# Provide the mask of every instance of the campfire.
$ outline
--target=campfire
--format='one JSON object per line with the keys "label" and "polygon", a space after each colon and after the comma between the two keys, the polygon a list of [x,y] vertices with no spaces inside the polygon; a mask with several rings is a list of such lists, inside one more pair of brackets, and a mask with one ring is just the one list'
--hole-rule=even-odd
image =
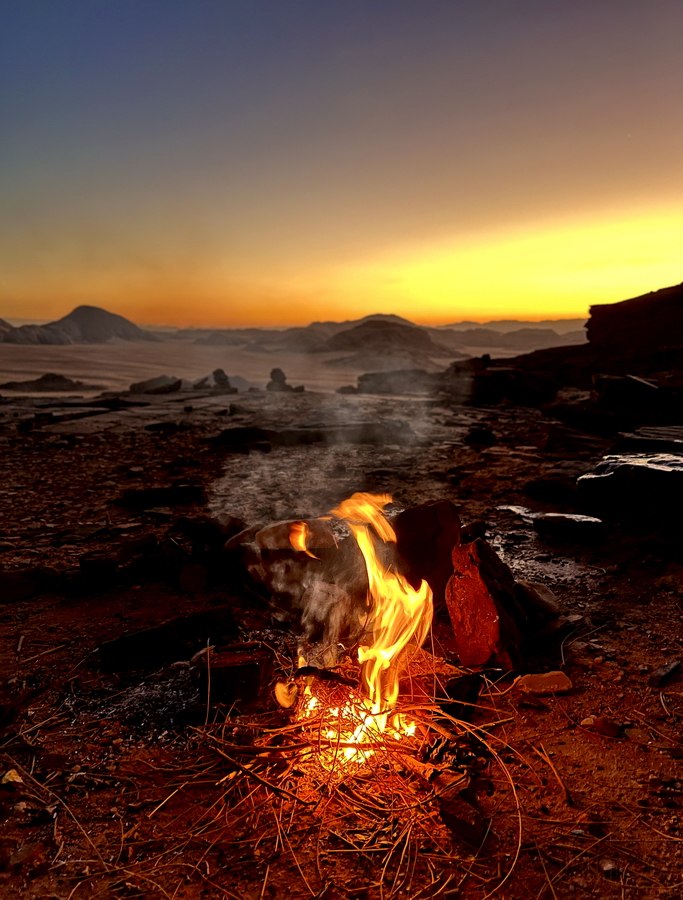
{"label": "campfire", "polygon": [[[343,696],[343,686],[338,684],[333,692],[314,688],[315,676],[308,676],[299,707],[299,719],[319,722],[319,752],[328,767],[338,762],[365,762],[374,752],[380,735],[397,742],[415,735],[416,725],[395,709],[399,694],[399,676],[412,648],[419,648],[427,636],[432,620],[432,590],[424,579],[415,590],[403,576],[384,562],[377,543],[385,547],[396,543],[396,533],[382,511],[392,500],[391,496],[356,493],[331,512],[331,516],[346,522],[362,554],[368,578],[368,611],[362,641],[357,648],[357,659],[360,666],[360,687],[355,692],[347,689],[347,696]],[[310,532],[305,522],[292,524],[290,539],[293,547],[315,559],[305,543]],[[292,691],[279,691],[287,706]]]}
{"label": "campfire", "polygon": [[[403,511],[386,511],[393,499],[387,494],[355,493],[321,518],[280,522],[239,536],[242,563],[287,629],[291,637],[298,632],[298,644],[271,646],[275,679],[253,678],[258,699],[248,712],[231,707],[198,732],[201,747],[217,755],[227,771],[219,778],[220,808],[231,811],[235,840],[246,847],[272,841],[273,852],[287,851],[306,882],[300,858],[307,834],[317,834],[316,861],[324,857],[331,868],[343,859],[344,870],[367,880],[367,863],[381,860],[379,885],[391,885],[387,896],[414,889],[420,866],[432,873],[427,893],[439,893],[456,877],[465,879],[485,846],[505,847],[505,863],[489,879],[493,894],[510,878],[521,844],[519,801],[503,727],[510,719],[497,708],[501,693],[486,671],[512,670],[526,636],[549,618],[531,584],[518,583],[491,547],[476,535],[463,534],[454,505],[442,500]],[[494,812],[502,805],[517,811],[501,830],[495,828]],[[197,834],[211,827],[209,820],[198,821]],[[211,657],[206,655],[208,691]]]}

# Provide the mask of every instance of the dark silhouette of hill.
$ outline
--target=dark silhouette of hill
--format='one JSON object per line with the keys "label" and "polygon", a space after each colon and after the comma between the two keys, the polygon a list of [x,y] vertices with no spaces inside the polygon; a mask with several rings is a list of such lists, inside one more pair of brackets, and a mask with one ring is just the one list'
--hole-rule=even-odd
{"label": "dark silhouette of hill", "polygon": [[183,339],[195,337],[195,343],[206,345],[246,346],[250,349],[266,352],[277,349],[293,352],[321,352],[325,350],[324,344],[329,337],[370,321],[378,321],[406,325],[415,328],[421,327],[398,316],[379,314],[373,314],[360,319],[341,322],[313,322],[308,325],[281,329],[253,328],[231,329],[184,329],[177,332],[176,336]]}
{"label": "dark silhouette of hill", "polygon": [[[503,399],[530,405],[549,400],[562,388],[576,388],[596,394],[607,409],[614,411],[615,396],[630,413],[637,409],[645,422],[649,411],[665,417],[666,421],[680,421],[681,397],[683,393],[683,283],[619,302],[592,306],[586,328],[588,341],[580,345],[549,347],[509,358],[497,359],[485,365],[481,359],[453,363],[446,372],[446,382],[474,374],[475,400],[484,403],[497,402]],[[567,408],[571,414],[571,403],[567,400]]]}
{"label": "dark silhouette of hill", "polygon": [[587,330],[588,339],[591,344],[606,351],[635,353],[645,347],[661,349],[683,347],[683,283],[613,304],[599,304],[591,307]]}
{"label": "dark silhouette of hill", "polygon": [[559,334],[552,329],[545,329],[530,327],[507,332],[502,332],[487,328],[481,327],[461,331],[449,329],[430,329],[429,333],[436,339],[454,348],[484,348],[488,349],[528,351],[563,345],[586,343],[586,334],[584,330]]}
{"label": "dark silhouette of hill", "polygon": [[582,331],[586,322],[586,318],[574,318],[570,319],[549,319],[532,322],[506,319],[488,321],[484,323],[472,321],[465,321],[450,323],[439,328],[461,331],[473,329],[482,329],[505,333],[525,328],[534,329],[551,329],[560,335],[570,332]]}
{"label": "dark silhouette of hill", "polygon": [[386,314],[374,313],[355,320],[346,320],[341,322],[325,321],[313,321],[307,328],[317,331],[318,333],[329,337],[338,333],[369,322],[380,322],[417,327],[416,323],[394,314]]}
{"label": "dark silhouette of hill", "polygon": [[[359,319],[340,322],[316,321],[306,326],[281,329],[246,328],[242,329],[183,329],[175,333],[181,339],[194,339],[195,343],[206,345],[240,346],[255,352],[267,352],[282,351],[300,353],[313,353],[331,351],[373,352],[378,348],[386,354],[388,341],[395,348],[427,350],[429,345],[415,334],[426,335],[439,349],[431,348],[428,352],[455,355],[464,349],[468,356],[476,347],[487,351],[528,351],[566,344],[578,344],[586,341],[584,329],[560,333],[550,328],[540,328],[541,323],[501,322],[504,326],[515,324],[523,327],[507,330],[501,330],[480,326],[470,328],[421,326],[400,316],[389,314],[372,314]],[[396,336],[411,335],[404,340]],[[570,320],[581,325],[583,320]],[[339,345],[334,339],[340,335]],[[557,320],[564,326],[566,320]],[[401,333],[400,328],[410,329]]]}
{"label": "dark silhouette of hill", "polygon": [[339,332],[327,339],[324,346],[327,351],[375,352],[384,353],[390,350],[399,350],[414,351],[434,355],[451,355],[451,350],[444,344],[437,344],[425,329],[412,324],[383,319],[372,318],[352,327]]}
{"label": "dark silhouette of hill", "polygon": [[126,318],[98,307],[83,305],[78,307],[62,319],[42,325],[23,325],[6,331],[0,328],[0,339],[6,343],[60,345],[86,343],[105,343],[112,340],[135,341],[159,341],[157,336],[140,328]]}

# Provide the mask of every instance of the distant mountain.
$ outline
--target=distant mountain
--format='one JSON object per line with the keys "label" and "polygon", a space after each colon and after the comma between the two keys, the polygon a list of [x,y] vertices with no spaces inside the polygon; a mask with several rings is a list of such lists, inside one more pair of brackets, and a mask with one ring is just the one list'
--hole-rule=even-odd
{"label": "distant mountain", "polygon": [[425,329],[411,323],[385,318],[371,318],[355,326],[339,332],[326,340],[323,349],[330,351],[370,352],[384,354],[390,351],[403,350],[434,355],[451,355],[451,350],[443,344],[436,343]]}
{"label": "distant mountain", "polygon": [[429,329],[431,336],[451,347],[472,349],[481,348],[485,351],[492,350],[523,350],[528,351],[563,345],[586,343],[586,331],[572,331],[560,334],[552,329],[526,328],[506,332],[480,327],[461,331],[449,329]]}
{"label": "distant mountain", "polygon": [[243,346],[253,351],[264,352],[275,350],[283,350],[291,352],[321,352],[326,349],[323,345],[329,337],[370,321],[377,321],[405,325],[418,328],[414,323],[395,315],[373,314],[360,319],[341,322],[314,322],[308,325],[279,329],[244,328],[236,329],[181,329],[176,332],[175,337],[182,339],[194,339],[195,343],[205,345]]}
{"label": "distant mountain", "polygon": [[419,327],[415,323],[400,316],[392,314],[384,314],[374,313],[355,320],[346,320],[341,322],[325,321],[314,321],[306,328],[317,331],[320,334],[328,337],[343,331],[348,330],[356,326],[372,321],[390,323],[415,327]]}
{"label": "distant mountain", "polygon": [[344,352],[361,353],[381,352],[386,356],[389,342],[393,348],[444,355],[457,355],[464,350],[466,355],[476,352],[527,351],[562,345],[584,343],[586,338],[582,320],[551,320],[531,323],[513,320],[502,320],[484,325],[473,322],[463,322],[440,327],[421,326],[400,316],[388,314],[372,314],[359,319],[340,322],[316,321],[307,326],[278,329],[245,328],[239,329],[184,329],[177,331],[175,336],[181,339],[193,339],[196,344],[211,345],[240,346],[252,352],[266,353],[282,351],[296,353]]}
{"label": "distant mountain", "polygon": [[78,307],[62,319],[42,325],[25,325],[4,330],[0,325],[0,341],[7,343],[61,345],[87,343],[105,343],[112,340],[135,341],[158,341],[158,337],[142,329],[122,316],[107,311],[98,307],[84,305]]}
{"label": "distant mountain", "polygon": [[586,318],[574,318],[572,319],[551,319],[532,322],[521,320],[494,320],[483,323],[471,321],[462,321],[440,326],[439,328],[461,331],[476,329],[492,330],[504,333],[524,329],[536,330],[541,329],[551,329],[560,335],[570,332],[582,330],[586,322]]}
{"label": "distant mountain", "polygon": [[328,338],[322,348],[328,352],[345,352],[351,355],[328,361],[327,365],[358,368],[368,371],[377,371],[420,367],[424,369],[434,370],[439,368],[432,357],[462,358],[466,355],[434,341],[427,330],[397,317],[373,317]]}

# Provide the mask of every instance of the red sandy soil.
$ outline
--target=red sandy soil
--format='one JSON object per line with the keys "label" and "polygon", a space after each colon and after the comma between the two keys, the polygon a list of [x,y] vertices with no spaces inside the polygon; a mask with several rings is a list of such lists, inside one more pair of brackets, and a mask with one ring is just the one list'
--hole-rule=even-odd
{"label": "red sandy soil", "polygon": [[[681,812],[681,676],[657,688],[649,683],[653,670],[680,656],[683,579],[680,539],[667,525],[635,534],[612,524],[603,543],[544,545],[526,521],[502,506],[521,505],[539,511],[557,508],[526,497],[522,488],[532,478],[585,471],[608,448],[608,442],[571,431],[531,410],[466,410],[410,401],[255,395],[238,401],[229,423],[280,426],[319,421],[397,418],[408,420],[425,443],[406,447],[299,447],[274,449],[271,453],[227,454],[208,440],[228,423],[215,409],[184,413],[184,428],[157,434],[129,421],[106,430],[53,425],[20,434],[7,408],[0,433],[0,560],[5,571],[41,564],[69,571],[85,553],[108,552],[143,534],[165,535],[183,510],[130,512],[112,503],[125,488],[167,484],[172,477],[204,484],[208,503],[190,512],[226,512],[253,523],[322,513],[353,490],[389,491],[403,507],[441,497],[457,504],[463,522],[486,519],[489,538],[517,577],[545,583],[555,591],[563,613],[583,617],[542,658],[528,661],[531,670],[563,669],[574,685],[567,694],[528,698],[515,688],[512,677],[489,673],[481,703],[475,722],[502,722],[487,729],[502,765],[485,758],[492,789],[480,800],[491,821],[491,831],[481,847],[470,847],[439,818],[430,792],[408,773],[370,787],[380,810],[352,813],[367,795],[349,778],[346,814],[325,797],[315,812],[278,797],[240,770],[250,798],[238,809],[220,800],[228,788],[219,782],[235,768],[215,752],[203,725],[220,715],[196,696],[185,661],[154,671],[108,674],[99,670],[97,646],[134,629],[226,602],[228,590],[182,590],[174,584],[117,585],[63,595],[44,592],[20,601],[0,602],[0,665],[4,719],[0,726],[0,895],[7,898],[154,897],[433,897],[679,897],[683,889]],[[238,611],[286,652],[295,644],[290,635],[273,630],[266,610],[249,611],[249,598],[240,597]],[[463,440],[473,423],[492,428],[497,441],[489,449],[472,449]],[[582,723],[590,716],[602,717],[598,729]]]}

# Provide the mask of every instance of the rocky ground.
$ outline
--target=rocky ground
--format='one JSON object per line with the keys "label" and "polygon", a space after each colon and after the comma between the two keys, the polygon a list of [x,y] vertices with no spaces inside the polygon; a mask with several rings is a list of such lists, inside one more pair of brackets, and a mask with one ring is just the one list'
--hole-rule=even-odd
{"label": "rocky ground", "polygon": [[[683,573],[679,520],[631,517],[628,525],[606,514],[603,524],[544,517],[544,513],[583,513],[575,482],[611,448],[613,440],[569,427],[532,409],[455,407],[443,400],[259,392],[236,396],[207,391],[147,398],[4,400],[0,406],[0,662],[2,701],[0,725],[0,894],[9,897],[277,897],[584,896],[679,897],[683,886],[681,805],[681,624]],[[372,787],[379,824],[356,838],[315,811],[285,808],[286,795],[266,796],[274,812],[266,827],[251,799],[236,807],[224,786],[244,776],[255,792],[265,787],[215,750],[211,734],[236,743],[243,720],[206,697],[206,682],[188,662],[209,641],[267,651],[274,675],[295,669],[295,639],[262,599],[250,593],[222,544],[243,527],[323,514],[354,491],[389,492],[401,508],[443,498],[456,504],[463,523],[486,537],[517,578],[551,587],[563,615],[556,632],[532,647],[518,668],[529,672],[564,671],[571,688],[540,695],[521,691],[516,675],[488,666],[472,724],[489,728],[472,739],[471,753],[491,769],[489,791],[477,800],[491,826],[475,842],[438,812],[414,775],[402,773],[402,786],[414,799],[407,833],[390,782]],[[456,665],[449,646],[448,619],[440,617],[430,648]],[[355,811],[368,806],[363,793]]]}

